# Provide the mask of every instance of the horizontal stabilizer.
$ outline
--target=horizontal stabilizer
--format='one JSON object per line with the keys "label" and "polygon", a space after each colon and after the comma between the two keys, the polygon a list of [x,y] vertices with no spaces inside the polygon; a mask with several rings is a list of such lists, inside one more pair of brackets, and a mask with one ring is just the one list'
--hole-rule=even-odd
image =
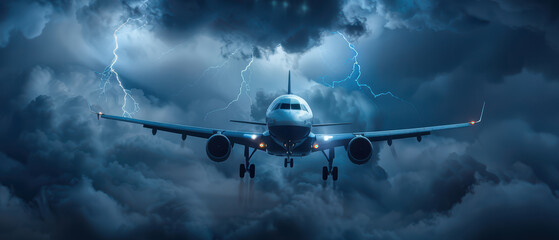
{"label": "horizontal stabilizer", "polygon": [[314,124],[311,126],[316,127],[332,126],[346,125],[350,125],[353,123],[347,122],[345,123],[330,123],[318,124]]}
{"label": "horizontal stabilizer", "polygon": [[241,123],[246,124],[259,125],[266,126],[267,124],[263,122],[258,122],[246,121],[234,120],[230,120],[230,122]]}

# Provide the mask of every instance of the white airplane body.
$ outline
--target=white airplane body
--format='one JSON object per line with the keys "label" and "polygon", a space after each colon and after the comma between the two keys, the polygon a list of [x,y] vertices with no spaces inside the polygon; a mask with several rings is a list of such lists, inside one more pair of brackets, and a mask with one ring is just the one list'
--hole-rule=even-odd
{"label": "white airplane body", "polygon": [[373,156],[373,148],[371,142],[380,141],[387,141],[388,145],[392,144],[393,139],[409,138],[414,137],[421,142],[422,136],[427,135],[434,131],[466,127],[480,123],[483,115],[484,105],[479,120],[463,123],[417,128],[379,131],[329,134],[313,134],[312,127],[318,127],[351,124],[349,123],[313,124],[313,114],[309,105],[304,99],[291,93],[290,75],[289,74],[288,87],[288,94],[277,97],[270,105],[267,110],[265,123],[258,122],[240,121],[230,120],[234,122],[266,126],[267,130],[263,132],[244,132],[205,128],[173,124],[161,123],[97,113],[98,117],[115,120],[141,124],[146,128],[151,128],[154,136],[158,130],[181,134],[184,141],[188,135],[198,137],[207,138],[206,152],[209,158],[217,163],[227,160],[234,144],[244,145],[245,164],[240,165],[239,174],[242,179],[247,171],[252,179],[255,175],[255,165],[249,163],[256,150],[261,150],[276,156],[284,156],[284,167],[293,166],[293,156],[306,156],[313,152],[321,151],[328,162],[328,167],[323,167],[322,176],[325,181],[330,174],[335,182],[338,178],[338,167],[333,167],[334,153],[334,148],[344,146],[347,152],[349,160],[356,164],[364,164]]}

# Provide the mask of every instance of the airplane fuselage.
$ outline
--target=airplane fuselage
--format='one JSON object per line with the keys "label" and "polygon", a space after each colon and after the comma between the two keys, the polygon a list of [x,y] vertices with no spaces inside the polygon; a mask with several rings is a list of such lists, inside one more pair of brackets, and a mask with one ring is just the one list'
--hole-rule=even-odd
{"label": "airplane fuselage", "polygon": [[269,154],[281,156],[304,156],[310,154],[314,136],[311,131],[313,122],[313,114],[310,107],[306,101],[300,97],[292,94],[278,96],[269,106],[266,113],[266,122],[268,130],[263,135],[270,138],[274,141],[269,141],[268,145],[266,149]]}

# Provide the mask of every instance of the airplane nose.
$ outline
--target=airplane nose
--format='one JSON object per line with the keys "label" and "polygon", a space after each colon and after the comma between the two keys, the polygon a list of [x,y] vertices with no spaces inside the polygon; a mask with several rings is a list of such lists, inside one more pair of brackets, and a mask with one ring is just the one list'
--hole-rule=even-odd
{"label": "airplane nose", "polygon": [[270,116],[269,125],[276,126],[294,126],[309,127],[311,124],[311,119],[307,116],[305,116],[302,114],[293,113],[292,111],[277,111],[274,115]]}
{"label": "airplane nose", "polygon": [[269,117],[268,126],[270,132],[274,137],[283,142],[297,140],[302,139],[307,136],[310,132],[312,123],[310,117],[305,115],[305,114],[293,111],[277,111]]}

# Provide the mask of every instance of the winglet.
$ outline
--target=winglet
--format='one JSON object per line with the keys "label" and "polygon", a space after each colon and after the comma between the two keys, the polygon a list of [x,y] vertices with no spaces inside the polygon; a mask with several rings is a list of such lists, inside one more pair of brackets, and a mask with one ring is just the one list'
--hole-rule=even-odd
{"label": "winglet", "polygon": [[479,120],[475,123],[480,123],[482,120],[483,115],[484,111],[485,103],[484,101],[482,108]]}
{"label": "winglet", "polygon": [[288,77],[288,94],[292,94],[291,89],[291,83],[290,72],[289,70]]}

